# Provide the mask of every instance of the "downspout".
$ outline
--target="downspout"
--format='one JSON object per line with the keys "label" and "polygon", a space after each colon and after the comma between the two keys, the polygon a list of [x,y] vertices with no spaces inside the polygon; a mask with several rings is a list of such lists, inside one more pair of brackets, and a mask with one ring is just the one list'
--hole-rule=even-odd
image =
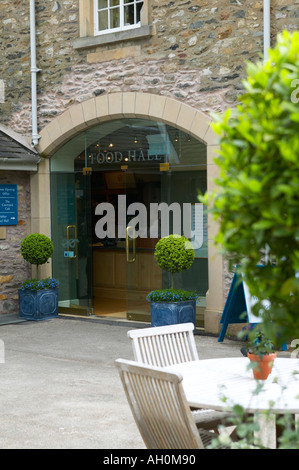
{"label": "downspout", "polygon": [[264,0],[263,7],[264,28],[264,62],[266,62],[267,61],[269,57],[269,53],[268,52],[270,48],[270,0]]}
{"label": "downspout", "polygon": [[[270,42],[270,26],[271,22],[270,17],[270,0],[264,0],[263,6],[264,36],[264,62],[265,64],[268,60],[269,56]],[[266,245],[265,250],[265,263],[267,264],[269,260],[269,247],[270,246]]]}
{"label": "downspout", "polygon": [[32,113],[32,141],[31,143],[32,147],[36,147],[38,145],[38,141],[40,137],[38,133],[37,120],[37,73],[41,70],[36,67],[36,41],[35,18],[35,0],[30,0],[30,39],[31,61],[31,91]]}

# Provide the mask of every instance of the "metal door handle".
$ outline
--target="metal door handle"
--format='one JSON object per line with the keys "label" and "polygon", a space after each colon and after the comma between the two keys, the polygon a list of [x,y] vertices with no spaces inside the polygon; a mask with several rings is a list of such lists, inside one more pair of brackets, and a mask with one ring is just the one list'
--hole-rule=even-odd
{"label": "metal door handle", "polygon": [[[126,229],[126,258],[128,263],[132,263],[136,261],[136,245],[135,228],[130,226],[129,225]],[[132,249],[133,247],[132,254],[133,254],[132,258],[130,258],[129,247],[129,240],[130,236],[129,233],[130,229],[133,233],[132,242]]]}

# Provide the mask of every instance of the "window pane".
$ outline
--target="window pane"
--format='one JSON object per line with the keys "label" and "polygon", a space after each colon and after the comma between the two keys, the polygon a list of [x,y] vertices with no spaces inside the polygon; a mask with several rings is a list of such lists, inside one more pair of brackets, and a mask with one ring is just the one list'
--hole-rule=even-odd
{"label": "window pane", "polygon": [[134,24],[134,5],[124,6],[124,25],[130,25]]}
{"label": "window pane", "polygon": [[95,0],[98,8],[98,31],[103,32],[108,30],[128,28],[140,24],[141,10],[143,6],[144,2],[143,0]]}
{"label": "window pane", "polygon": [[104,11],[101,11],[99,14],[99,31],[102,31],[108,29],[108,10]]}
{"label": "window pane", "polygon": [[119,8],[115,8],[110,10],[110,28],[118,28],[120,25],[120,19]]}
{"label": "window pane", "polygon": [[100,9],[107,8],[108,6],[108,0],[98,0],[98,9]]}

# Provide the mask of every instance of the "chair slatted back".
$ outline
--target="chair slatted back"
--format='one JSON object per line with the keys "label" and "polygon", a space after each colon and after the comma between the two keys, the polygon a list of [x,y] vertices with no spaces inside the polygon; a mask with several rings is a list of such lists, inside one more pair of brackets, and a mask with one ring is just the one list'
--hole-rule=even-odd
{"label": "chair slatted back", "polygon": [[193,332],[194,327],[193,323],[184,323],[182,324],[171,325],[165,326],[131,330],[128,335],[132,342],[134,357],[136,361],[155,366],[160,367],[196,360],[198,360],[198,355],[195,343]]}
{"label": "chair slatted back", "polygon": [[116,362],[125,392],[135,420],[145,444],[148,449],[199,449],[204,448],[203,444],[195,424],[183,390],[181,382],[182,378],[179,374],[167,372],[159,368],[137,363],[133,361],[118,359]]}

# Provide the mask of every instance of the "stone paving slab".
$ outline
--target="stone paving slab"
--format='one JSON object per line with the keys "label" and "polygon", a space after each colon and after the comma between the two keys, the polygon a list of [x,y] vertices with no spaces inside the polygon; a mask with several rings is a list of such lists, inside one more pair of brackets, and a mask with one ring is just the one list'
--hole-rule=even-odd
{"label": "stone paving slab", "polygon": [[[58,317],[60,318],[37,322],[12,323],[0,326],[0,340],[5,352],[4,363],[0,363],[0,449],[144,449],[144,445],[130,411],[114,362],[118,358],[134,359],[131,346],[126,333],[133,325],[125,323],[118,324]],[[215,337],[198,334],[195,339],[200,358],[229,357],[240,357],[241,342],[226,339],[220,344]]]}

